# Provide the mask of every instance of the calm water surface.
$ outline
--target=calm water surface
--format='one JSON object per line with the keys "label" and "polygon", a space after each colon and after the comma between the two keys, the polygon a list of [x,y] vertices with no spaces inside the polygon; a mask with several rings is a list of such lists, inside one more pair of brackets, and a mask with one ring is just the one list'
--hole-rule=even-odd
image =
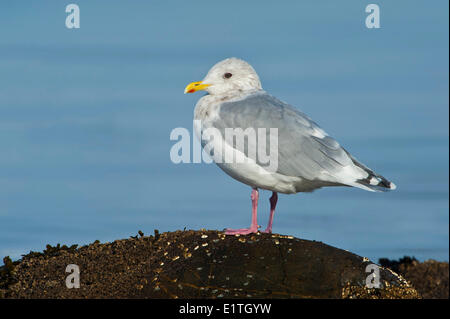
{"label": "calm water surface", "polygon": [[[46,244],[85,244],[95,240],[110,241],[143,232],[206,228],[244,227],[250,223],[250,188],[233,180],[212,164],[173,164],[170,160],[170,131],[178,126],[191,129],[194,104],[202,94],[182,95],[185,84],[201,79],[214,63],[231,55],[248,60],[258,72],[267,91],[307,113],[362,162],[395,182],[399,189],[390,193],[372,193],[346,188],[323,189],[310,194],[280,195],[273,231],[324,242],[376,260],[380,257],[396,258],[411,254],[419,259],[448,260],[449,253],[448,22],[448,1],[380,1],[382,29],[366,30],[364,6],[360,1],[347,1],[338,7],[334,1],[280,4],[259,2],[210,2],[199,5],[112,1],[77,1],[81,10],[81,30],[65,29],[65,6],[59,1],[34,1],[26,5],[14,2],[0,4],[0,256],[9,255],[14,259],[31,250],[42,250]],[[261,192],[259,223],[265,227],[268,215],[270,192]]]}

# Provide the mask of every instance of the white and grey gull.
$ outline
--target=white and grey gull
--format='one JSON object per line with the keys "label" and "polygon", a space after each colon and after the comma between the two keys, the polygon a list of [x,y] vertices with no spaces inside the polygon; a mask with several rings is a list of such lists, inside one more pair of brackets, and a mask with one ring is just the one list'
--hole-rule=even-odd
{"label": "white and grey gull", "polygon": [[[250,228],[238,229],[226,229],[226,234],[248,234],[257,232],[259,227],[257,222],[258,188],[273,191],[270,201],[270,215],[268,225],[264,232],[271,233],[274,215],[279,193],[291,194],[301,192],[309,192],[325,186],[348,186],[360,188],[369,191],[382,191],[393,190],[397,186],[358,161],[304,113],[270,95],[262,89],[260,79],[251,65],[239,58],[228,58],[214,65],[202,81],[190,83],[185,89],[185,94],[203,90],[207,92],[196,104],[193,119],[202,124],[200,128],[197,124],[196,133],[205,148],[206,142],[202,140],[202,132],[210,127],[221,132],[222,140],[209,143],[209,151],[216,155],[213,159],[222,170],[235,179],[252,187],[252,221]],[[226,129],[238,129],[244,130],[251,129],[257,131],[263,128],[268,135],[271,129],[277,129],[277,164],[275,170],[268,170],[266,165],[251,149],[267,148],[257,143],[268,143],[269,138],[261,140],[247,138],[247,145],[243,150],[232,140],[225,138]],[[245,163],[233,161],[218,160],[217,154],[222,154],[223,149],[228,148],[240,153],[245,159]]]}

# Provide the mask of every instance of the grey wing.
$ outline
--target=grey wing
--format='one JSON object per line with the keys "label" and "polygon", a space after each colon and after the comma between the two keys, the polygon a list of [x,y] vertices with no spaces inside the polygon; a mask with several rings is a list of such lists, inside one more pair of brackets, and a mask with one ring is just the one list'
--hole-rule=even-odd
{"label": "grey wing", "polygon": [[[264,92],[251,95],[242,100],[223,103],[220,108],[219,118],[212,124],[223,133],[225,128],[252,128],[256,130],[260,128],[265,128],[268,136],[271,128],[278,128],[278,166],[277,173],[288,176],[296,176],[311,180],[318,180],[347,185],[358,186],[353,184],[365,179],[372,177],[363,165],[356,162],[336,140],[326,134],[318,125],[302,112]],[[255,161],[262,166],[264,165],[256,155]],[[270,145],[266,145],[266,152],[270,152]],[[381,176],[373,174],[377,179]],[[370,184],[370,179],[365,184]],[[266,140],[270,141],[267,135]]]}

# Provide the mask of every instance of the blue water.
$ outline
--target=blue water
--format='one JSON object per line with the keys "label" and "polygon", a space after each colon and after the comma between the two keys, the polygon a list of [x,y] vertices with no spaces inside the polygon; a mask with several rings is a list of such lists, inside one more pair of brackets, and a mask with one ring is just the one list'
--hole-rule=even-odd
{"label": "blue water", "polygon": [[[183,95],[185,84],[201,79],[212,65],[223,58],[234,56],[248,60],[260,75],[264,88],[272,94],[302,109],[360,160],[396,183],[399,189],[389,193],[371,193],[351,188],[328,188],[310,194],[280,195],[273,231],[324,242],[376,260],[380,257],[398,258],[410,254],[419,259],[449,260],[449,208],[448,1],[377,1],[381,9],[381,28],[368,30],[364,24],[366,3],[359,1],[294,1],[290,2],[234,1],[219,2],[93,1],[76,1],[81,11],[81,29],[65,29],[65,2],[55,1],[4,2],[0,3],[0,256],[10,255],[14,260],[30,250],[43,250],[46,244],[86,244],[97,239],[103,242],[135,235],[139,229],[146,233],[184,229],[242,227],[250,224],[250,188],[230,178],[212,164],[173,164],[170,160],[170,131],[177,127],[192,128],[193,107],[201,94]],[[259,223],[265,227],[268,214],[270,192],[262,192]]]}

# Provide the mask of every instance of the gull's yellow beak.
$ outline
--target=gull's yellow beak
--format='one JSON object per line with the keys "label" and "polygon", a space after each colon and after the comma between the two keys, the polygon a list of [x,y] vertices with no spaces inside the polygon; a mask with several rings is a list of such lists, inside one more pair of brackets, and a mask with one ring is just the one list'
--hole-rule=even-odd
{"label": "gull's yellow beak", "polygon": [[211,85],[209,84],[203,84],[202,81],[197,81],[199,82],[193,82],[187,85],[184,91],[185,95],[187,93],[193,93],[200,90],[203,90],[209,86]]}

